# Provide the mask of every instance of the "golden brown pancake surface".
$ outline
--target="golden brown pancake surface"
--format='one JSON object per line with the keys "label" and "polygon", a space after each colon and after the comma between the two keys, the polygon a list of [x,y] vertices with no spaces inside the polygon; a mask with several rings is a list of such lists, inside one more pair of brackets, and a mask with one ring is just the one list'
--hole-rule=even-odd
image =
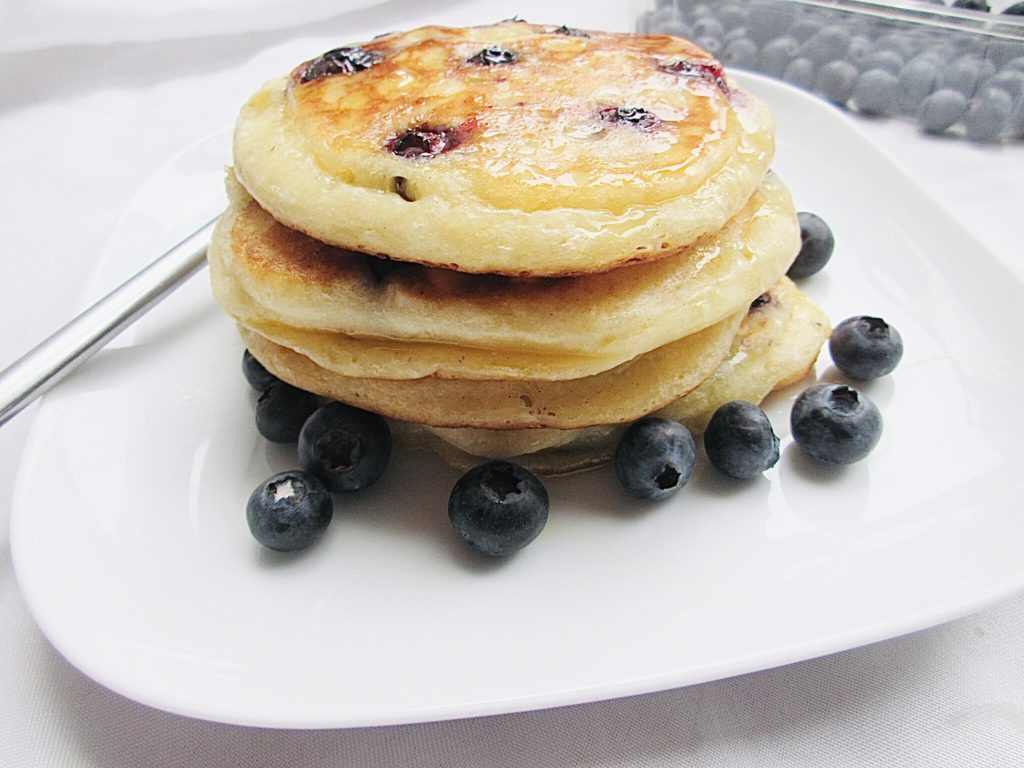
{"label": "golden brown pancake surface", "polygon": [[772,123],[764,104],[728,83],[719,63],[699,48],[678,38],[574,31],[515,22],[472,28],[428,27],[342,47],[300,65],[289,75],[267,83],[243,108],[235,132],[235,166],[242,184],[277,220],[323,241],[350,249],[466,271],[538,276],[590,272],[670,254],[719,227],[743,205],[763,177],[773,153]]}

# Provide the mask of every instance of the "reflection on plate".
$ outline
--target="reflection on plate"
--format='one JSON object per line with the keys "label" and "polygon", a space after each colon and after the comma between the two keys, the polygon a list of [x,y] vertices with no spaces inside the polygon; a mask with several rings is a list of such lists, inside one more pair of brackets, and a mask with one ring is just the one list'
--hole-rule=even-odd
{"label": "reflection on plate", "polygon": [[[747,483],[727,482],[703,463],[685,491],[667,503],[646,506],[627,499],[604,469],[550,482],[551,520],[539,539],[507,562],[482,563],[451,536],[444,507],[456,474],[426,456],[399,454],[380,486],[338,503],[336,519],[320,544],[298,557],[275,556],[254,544],[242,511],[249,490],[274,471],[295,465],[291,448],[264,444],[252,425],[253,398],[239,372],[241,346],[228,319],[215,307],[200,276],[47,397],[39,409],[16,490],[12,524],[14,562],[29,608],[57,649],[88,675],[125,695],[170,711],[227,722],[286,727],[349,726],[409,722],[548,707],[673,687],[774,666],[882,639],[961,615],[1024,586],[1021,445],[1020,372],[1022,286],[1003,266],[831,108],[776,82],[751,78],[749,84],[773,104],[779,123],[778,171],[794,191],[799,209],[817,211],[833,225],[839,245],[828,270],[803,283],[835,321],[857,313],[881,314],[901,330],[908,350],[896,374],[863,387],[885,412],[886,432],[874,454],[861,464],[830,472],[801,457],[788,435],[788,408],[799,388],[775,395],[766,408],[784,442],[781,463],[763,478]],[[220,135],[172,160],[143,188],[113,238],[97,282],[108,285],[181,235],[201,214],[177,216],[182,200],[217,210],[227,138]],[[817,374],[837,377],[824,353]]]}

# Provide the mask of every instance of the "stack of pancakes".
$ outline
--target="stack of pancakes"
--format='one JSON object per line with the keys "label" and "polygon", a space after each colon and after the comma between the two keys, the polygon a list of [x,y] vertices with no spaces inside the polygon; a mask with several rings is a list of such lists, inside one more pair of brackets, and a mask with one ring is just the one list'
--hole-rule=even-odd
{"label": "stack of pancakes", "polygon": [[214,295],[237,322],[247,348],[273,373],[298,387],[385,415],[400,437],[430,445],[458,467],[487,458],[512,458],[543,474],[571,471],[608,460],[625,425],[652,412],[678,419],[699,434],[717,406],[734,398],[758,402],[772,389],[800,378],[813,364],[830,326],[821,312],[784,276],[801,243],[790,193],[769,169],[774,147],[773,123],[765,105],[730,82],[709,54],[680,38],[590,32],[509,21],[481,28],[421,28],[330,51],[262,87],[244,107],[236,124],[228,206],[208,251]]}

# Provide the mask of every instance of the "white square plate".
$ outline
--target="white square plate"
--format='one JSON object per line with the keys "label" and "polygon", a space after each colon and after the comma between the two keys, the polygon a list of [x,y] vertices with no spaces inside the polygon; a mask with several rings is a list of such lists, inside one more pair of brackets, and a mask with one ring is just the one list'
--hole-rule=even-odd
{"label": "white square plate", "polygon": [[[122,694],[169,711],[226,722],[278,727],[334,727],[412,722],[549,707],[681,686],[817,656],[932,625],[979,608],[1024,586],[1022,367],[1024,290],[1019,279],[863,137],[840,112],[780,83],[750,76],[744,82],[770,102],[778,119],[778,172],[793,190],[799,209],[817,212],[832,225],[839,243],[830,265],[802,284],[836,322],[855,313],[882,315],[902,332],[907,353],[895,374],[862,387],[882,409],[887,427],[878,449],[863,463],[831,471],[803,457],[788,435],[788,409],[800,386],[773,396],[766,407],[784,444],[780,464],[755,482],[728,482],[702,461],[689,485],[669,502],[649,506],[626,498],[608,468],[548,482],[552,505],[548,527],[534,543],[505,562],[483,562],[453,537],[446,515],[447,495],[458,475],[430,457],[399,452],[379,486],[336,503],[336,517],[322,542],[296,557],[262,551],[247,531],[243,509],[250,490],[272,473],[295,465],[293,448],[265,444],[253,427],[253,396],[240,373],[241,343],[197,277],[44,399],[37,414],[15,493],[11,535],[15,566],[28,606],[53,645],[83,672]],[[191,148],[159,170],[139,194],[113,236],[94,286],[112,286],[220,208],[227,134]],[[816,373],[838,378],[824,351]]]}

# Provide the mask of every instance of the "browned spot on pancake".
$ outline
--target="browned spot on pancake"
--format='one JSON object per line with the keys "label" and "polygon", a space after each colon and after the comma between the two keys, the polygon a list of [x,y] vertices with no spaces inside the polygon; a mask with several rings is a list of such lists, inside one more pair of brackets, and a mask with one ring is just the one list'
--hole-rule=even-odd
{"label": "browned spot on pancake", "polygon": [[413,271],[426,269],[418,265],[388,262],[386,267],[381,264],[387,260],[327,245],[294,229],[279,224],[251,200],[232,229],[232,241],[238,258],[246,262],[251,273],[268,277],[274,275],[297,279],[306,283],[323,284],[349,282],[355,279],[363,279],[371,283],[382,283],[395,271]]}

